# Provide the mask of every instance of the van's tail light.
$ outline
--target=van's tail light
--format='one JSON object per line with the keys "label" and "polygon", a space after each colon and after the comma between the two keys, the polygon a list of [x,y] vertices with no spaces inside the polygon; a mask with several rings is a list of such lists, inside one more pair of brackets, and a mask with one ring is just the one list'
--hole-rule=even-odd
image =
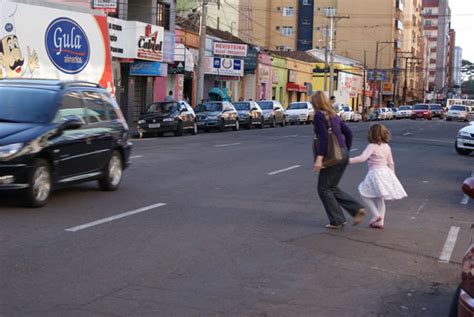
{"label": "van's tail light", "polygon": [[[467,251],[463,259],[462,264],[462,288],[472,297],[474,297],[474,243],[471,243],[471,245]],[[471,228],[471,231],[474,227],[474,224]]]}

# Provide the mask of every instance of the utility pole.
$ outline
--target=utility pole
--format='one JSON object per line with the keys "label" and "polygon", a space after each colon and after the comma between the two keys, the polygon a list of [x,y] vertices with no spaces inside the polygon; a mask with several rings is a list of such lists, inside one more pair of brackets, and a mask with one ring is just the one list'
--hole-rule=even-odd
{"label": "utility pole", "polygon": [[207,15],[207,8],[208,0],[202,0],[202,10],[200,22],[199,45],[199,59],[198,70],[197,83],[196,100],[196,104],[200,103],[204,98],[204,67],[205,63],[206,37]]}
{"label": "utility pole", "polygon": [[[375,63],[373,73],[373,78],[372,83],[373,81],[372,94],[372,105],[375,106],[376,102],[375,98],[376,90],[376,84],[379,80],[378,68],[379,56],[379,52],[383,49],[382,47],[379,51],[379,45],[382,44],[395,44],[395,42],[393,41],[383,41],[381,42],[377,41],[376,44],[375,59]],[[381,99],[380,97],[381,87],[379,87],[379,95],[377,99],[379,100]],[[380,101],[379,104],[380,106]]]}
{"label": "utility pole", "polygon": [[367,114],[366,107],[366,69],[367,65],[366,58],[366,50],[364,50],[364,56],[363,81],[363,92],[362,90],[363,95],[362,106],[362,111],[363,119],[365,122],[366,116],[366,112]]}
{"label": "utility pole", "polygon": [[328,30],[329,28],[327,24],[325,30],[324,36],[325,34],[325,55],[324,74],[324,92],[327,92],[327,79],[328,61],[328,47],[329,41]]}
{"label": "utility pole", "polygon": [[330,41],[329,45],[330,49],[330,71],[329,78],[330,82],[329,83],[329,95],[332,96],[334,92],[334,70],[335,48],[335,25],[337,20],[344,19],[349,19],[349,16],[336,16],[336,8],[326,8],[325,11],[325,15],[330,21]]}

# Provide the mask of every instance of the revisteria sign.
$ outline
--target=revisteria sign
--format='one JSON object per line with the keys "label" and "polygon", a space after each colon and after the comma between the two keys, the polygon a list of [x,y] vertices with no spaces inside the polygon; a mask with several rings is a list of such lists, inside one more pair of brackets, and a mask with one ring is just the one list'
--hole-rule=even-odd
{"label": "revisteria sign", "polygon": [[245,44],[239,44],[220,42],[214,42],[213,51],[215,56],[216,55],[231,56],[246,57],[247,55],[248,46]]}

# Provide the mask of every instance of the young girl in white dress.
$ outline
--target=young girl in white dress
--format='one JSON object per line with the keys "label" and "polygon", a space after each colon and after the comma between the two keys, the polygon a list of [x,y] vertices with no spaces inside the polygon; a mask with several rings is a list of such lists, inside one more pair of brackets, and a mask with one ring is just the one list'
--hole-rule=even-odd
{"label": "young girl in white dress", "polygon": [[351,164],[360,163],[368,161],[368,172],[363,182],[359,185],[358,189],[367,210],[370,211],[373,217],[369,224],[370,228],[384,229],[385,208],[385,200],[399,200],[408,196],[395,173],[395,168],[393,159],[391,149],[388,143],[390,139],[390,133],[387,128],[380,124],[374,124],[369,128],[368,137],[369,144],[360,156],[351,158],[349,162]]}

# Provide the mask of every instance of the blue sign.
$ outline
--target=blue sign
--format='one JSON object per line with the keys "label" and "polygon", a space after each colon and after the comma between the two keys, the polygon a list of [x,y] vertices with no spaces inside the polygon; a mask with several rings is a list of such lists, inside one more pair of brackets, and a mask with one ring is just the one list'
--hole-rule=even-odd
{"label": "blue sign", "polygon": [[241,70],[242,66],[242,61],[240,60],[236,60],[238,59],[234,60],[234,65],[233,63],[234,69],[235,70]]}
{"label": "blue sign", "polygon": [[220,67],[221,69],[221,58],[217,57],[218,58],[214,58],[213,61],[213,68],[219,69]]}
{"label": "blue sign", "polygon": [[11,23],[7,23],[5,26],[5,30],[8,34],[9,33],[13,31],[13,24]]}
{"label": "blue sign", "polygon": [[377,70],[376,73],[375,77],[374,75],[374,70],[369,70],[368,73],[368,80],[370,81],[374,80],[385,81],[388,79],[388,75],[386,70]]}
{"label": "blue sign", "polygon": [[86,34],[79,24],[68,18],[62,17],[51,22],[46,31],[45,38],[45,46],[48,56],[51,61],[58,69],[67,74],[76,74],[82,71],[88,64],[90,56],[90,45]]}
{"label": "blue sign", "polygon": [[130,65],[130,75],[135,76],[151,76],[166,77],[168,73],[168,64],[166,63],[154,62],[140,61],[136,61]]}

